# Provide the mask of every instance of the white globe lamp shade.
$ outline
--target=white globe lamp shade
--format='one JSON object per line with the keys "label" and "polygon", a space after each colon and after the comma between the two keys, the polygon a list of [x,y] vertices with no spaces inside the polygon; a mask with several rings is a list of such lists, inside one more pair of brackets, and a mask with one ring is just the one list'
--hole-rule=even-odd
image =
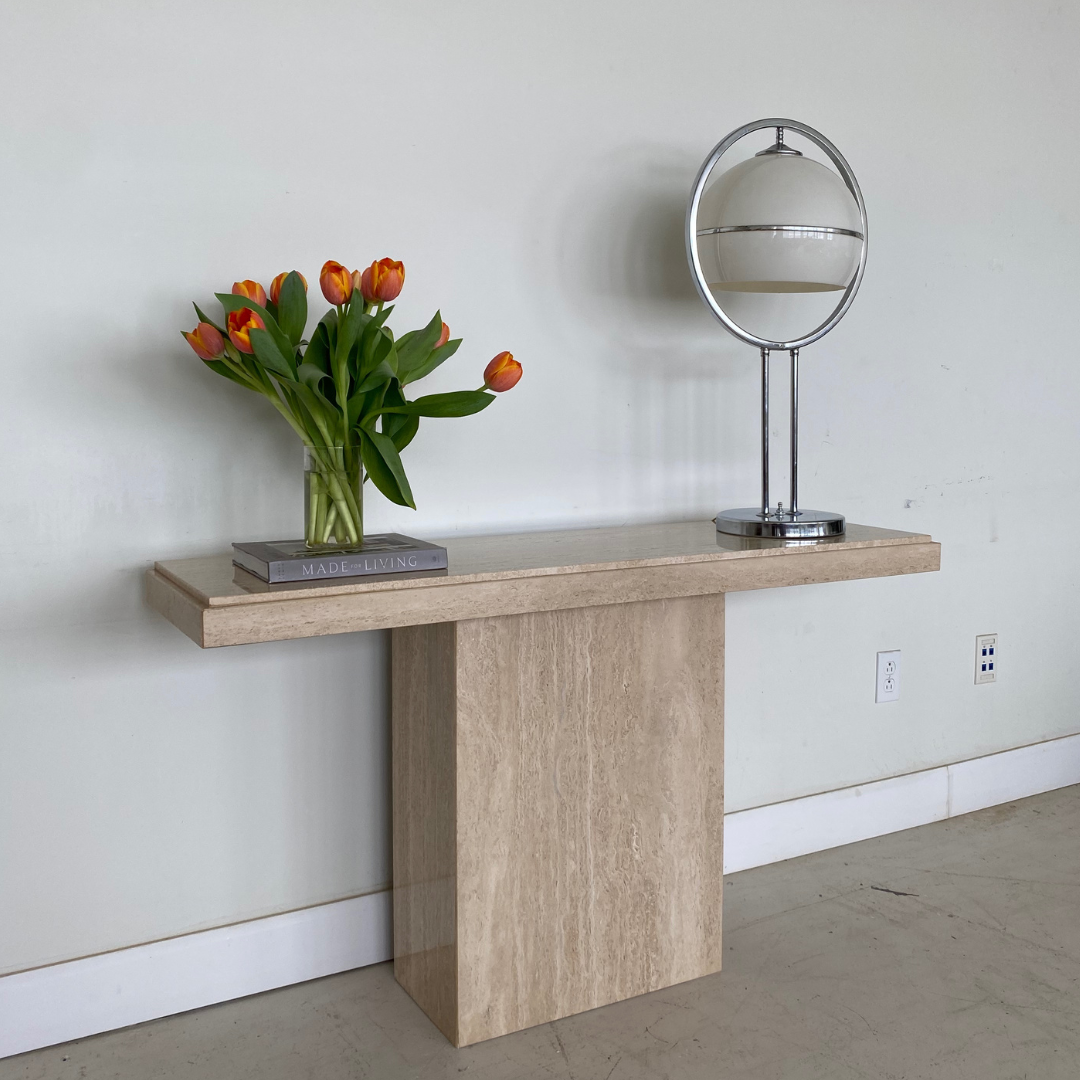
{"label": "white globe lamp shade", "polygon": [[837,173],[815,161],[793,152],[766,152],[724,171],[703,193],[698,213],[697,243],[706,282],[713,292],[747,292],[790,293],[843,291],[852,280],[858,268],[863,238],[858,204]]}

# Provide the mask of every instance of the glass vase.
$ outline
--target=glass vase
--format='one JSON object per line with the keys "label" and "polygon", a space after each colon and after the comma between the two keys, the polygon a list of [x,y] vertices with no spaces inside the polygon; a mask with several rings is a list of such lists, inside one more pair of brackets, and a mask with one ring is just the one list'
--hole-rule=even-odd
{"label": "glass vase", "polygon": [[352,551],[361,549],[363,541],[363,525],[362,502],[363,472],[359,446],[304,446],[305,544],[310,549]]}

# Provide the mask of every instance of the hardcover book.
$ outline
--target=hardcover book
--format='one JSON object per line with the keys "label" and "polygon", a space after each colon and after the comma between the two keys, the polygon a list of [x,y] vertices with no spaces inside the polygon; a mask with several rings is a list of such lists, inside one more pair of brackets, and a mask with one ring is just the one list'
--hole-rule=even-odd
{"label": "hardcover book", "polygon": [[373,583],[385,581],[399,581],[447,576],[449,570],[441,569],[411,572],[399,572],[395,574],[377,574],[343,578],[314,578],[298,581],[269,583],[233,562],[233,582],[249,593],[271,593],[283,591],[293,594],[298,591],[323,589],[333,585],[353,585]]}
{"label": "hardcover book", "polygon": [[311,582],[330,579],[419,572],[446,569],[448,565],[446,548],[396,533],[367,535],[359,551],[326,548],[315,551],[307,548],[303,540],[248,543],[234,543],[233,563],[268,583],[293,582]]}

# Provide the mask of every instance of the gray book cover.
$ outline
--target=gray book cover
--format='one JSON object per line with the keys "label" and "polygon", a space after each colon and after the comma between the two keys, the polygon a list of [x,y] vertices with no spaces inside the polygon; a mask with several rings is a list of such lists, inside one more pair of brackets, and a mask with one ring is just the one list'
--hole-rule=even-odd
{"label": "gray book cover", "polygon": [[359,552],[325,547],[316,551],[307,548],[303,540],[266,542],[234,543],[233,563],[267,582],[311,582],[336,578],[359,577],[438,570],[448,568],[446,548],[399,534],[391,533],[366,536]]}
{"label": "gray book cover", "polygon": [[436,577],[447,577],[448,569],[440,569],[411,572],[399,572],[395,574],[375,574],[356,577],[307,579],[302,581],[290,581],[270,583],[233,562],[233,582],[249,593],[271,593],[283,591],[293,594],[299,591],[324,589],[336,585],[354,585],[390,581],[403,581],[413,579],[426,579]]}

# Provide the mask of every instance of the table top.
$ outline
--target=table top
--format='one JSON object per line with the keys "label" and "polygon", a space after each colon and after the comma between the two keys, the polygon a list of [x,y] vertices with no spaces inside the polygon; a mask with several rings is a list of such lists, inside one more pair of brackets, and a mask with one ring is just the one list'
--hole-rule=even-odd
{"label": "table top", "polygon": [[147,574],[147,601],[203,648],[620,603],[715,595],[729,592],[935,571],[940,566],[940,546],[927,535],[849,524],[846,535],[809,543],[743,539],[718,534],[711,520],[608,528],[449,538],[439,542],[448,549],[447,571],[268,585],[232,564],[230,554],[158,562]]}
{"label": "table top", "polygon": [[516,579],[587,572],[746,559],[810,556],[825,550],[854,550],[875,547],[933,543],[929,535],[850,524],[844,535],[811,542],[746,539],[718,533],[710,520],[588,529],[456,537],[429,541],[448,549],[448,571],[401,574],[266,585],[233,565],[229,554],[157,562],[154,569],[206,605],[219,606],[280,601],[291,598],[353,594],[444,587],[449,584]]}

